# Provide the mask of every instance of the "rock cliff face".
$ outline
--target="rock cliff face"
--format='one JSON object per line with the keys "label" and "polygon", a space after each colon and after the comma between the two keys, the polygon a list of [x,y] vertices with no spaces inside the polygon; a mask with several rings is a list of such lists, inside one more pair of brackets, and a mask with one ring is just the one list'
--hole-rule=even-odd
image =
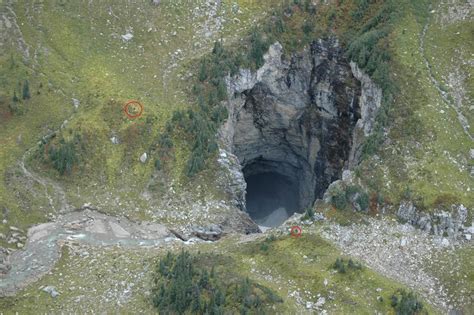
{"label": "rock cliff face", "polygon": [[[300,53],[284,58],[281,45],[277,43],[273,44],[265,56],[265,64],[255,73],[243,68],[237,76],[227,78],[229,99],[227,103],[229,118],[220,131],[222,147],[228,154],[237,156],[245,178],[258,174],[273,173],[284,176],[298,190],[298,204],[299,210],[311,206],[315,199],[322,196],[326,188],[331,182],[340,178],[344,167],[356,164],[358,156],[357,150],[350,149],[359,147],[361,142],[371,131],[375,114],[380,105],[381,92],[357,67],[344,58],[343,52],[336,39],[316,41]],[[233,195],[241,209],[245,209],[245,195],[241,191],[246,189],[244,183]],[[239,167],[234,165],[232,172],[240,172]]]}

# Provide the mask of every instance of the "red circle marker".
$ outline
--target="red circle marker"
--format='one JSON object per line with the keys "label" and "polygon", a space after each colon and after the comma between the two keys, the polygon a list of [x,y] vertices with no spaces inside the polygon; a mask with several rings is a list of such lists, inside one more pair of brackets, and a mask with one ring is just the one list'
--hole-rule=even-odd
{"label": "red circle marker", "polygon": [[[128,118],[132,119],[140,117],[142,115],[144,108],[142,104],[139,101],[135,100],[131,100],[126,103],[125,104],[123,109],[124,113],[128,116]],[[131,112],[131,111],[134,107],[135,110]]]}
{"label": "red circle marker", "polygon": [[296,238],[301,237],[302,231],[301,227],[297,226],[292,226],[290,232],[291,237]]}

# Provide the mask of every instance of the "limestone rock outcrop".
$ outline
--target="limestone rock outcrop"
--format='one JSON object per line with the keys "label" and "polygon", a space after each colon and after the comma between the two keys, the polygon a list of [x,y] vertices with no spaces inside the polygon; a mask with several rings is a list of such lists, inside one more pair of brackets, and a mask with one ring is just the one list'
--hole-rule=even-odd
{"label": "limestone rock outcrop", "polygon": [[[239,74],[226,80],[229,98],[226,105],[229,113],[229,118],[220,130],[221,146],[225,151],[236,156],[239,160],[245,177],[259,173],[274,172],[284,176],[298,187],[299,195],[299,205],[301,209],[312,205],[316,198],[320,198],[330,183],[340,178],[344,168],[357,163],[358,154],[350,151],[356,140],[356,148],[372,130],[373,122],[377,110],[380,106],[381,92],[355,64],[350,64],[337,40],[334,38],[326,40],[317,40],[301,52],[284,57],[282,46],[278,43],[271,45],[268,52],[264,57],[265,64],[255,72],[242,68]],[[236,202],[245,205],[245,199]]]}

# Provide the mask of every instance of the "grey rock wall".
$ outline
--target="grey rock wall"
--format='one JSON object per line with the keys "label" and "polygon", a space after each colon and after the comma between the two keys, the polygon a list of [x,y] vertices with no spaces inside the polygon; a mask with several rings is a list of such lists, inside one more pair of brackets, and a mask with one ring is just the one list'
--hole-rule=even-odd
{"label": "grey rock wall", "polygon": [[[335,38],[326,40],[317,40],[301,52],[284,58],[282,46],[278,43],[273,44],[266,55],[264,65],[255,72],[241,68],[239,74],[226,80],[229,97],[227,104],[229,118],[220,130],[221,146],[225,151],[237,157],[246,176],[267,172],[275,172],[283,175],[299,186],[301,208],[311,206],[315,199],[321,197],[330,183],[340,178],[344,168],[357,163],[358,155],[351,151],[355,141],[356,148],[372,130],[373,120],[380,105],[381,92],[356,65],[352,65],[344,57],[343,51]],[[235,201],[245,205],[245,200]],[[230,172],[236,172],[234,166]]]}

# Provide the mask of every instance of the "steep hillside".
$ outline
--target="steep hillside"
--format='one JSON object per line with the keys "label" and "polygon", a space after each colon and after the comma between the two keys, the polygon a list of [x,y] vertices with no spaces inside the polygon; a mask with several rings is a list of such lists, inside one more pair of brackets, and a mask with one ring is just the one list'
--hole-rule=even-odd
{"label": "steep hillside", "polygon": [[[183,208],[198,204],[196,199],[212,198],[212,187],[201,188],[194,186],[193,193],[185,194],[181,203],[166,190],[176,184],[177,194],[182,195],[184,161],[188,151],[182,139],[174,139],[176,149],[173,167],[153,181],[154,159],[149,150],[174,109],[190,106],[187,96],[193,60],[210,51],[215,40],[224,36],[228,42],[234,41],[265,14],[266,5],[229,3],[218,6],[214,3],[203,1],[195,4],[120,4],[116,8],[110,3],[67,2],[49,3],[14,2],[2,4],[5,19],[4,38],[3,68],[2,143],[2,171],[4,178],[1,191],[4,213],[11,224],[23,227],[35,222],[44,221],[49,213],[55,216],[64,206],[72,209],[90,203],[106,212],[124,214],[131,217],[148,218],[152,216],[150,209],[157,206],[153,199],[166,199]],[[74,165],[68,173],[61,175],[49,161],[48,139],[39,147],[33,147],[41,138],[50,136],[54,131],[57,135],[50,145],[58,144],[60,138],[67,142],[76,139]],[[123,112],[124,103],[133,99],[140,100],[144,107],[143,116],[130,120]],[[31,98],[23,100],[17,86],[25,81],[29,82]],[[32,176],[23,173],[18,163],[23,160]],[[147,151],[149,158],[146,164],[140,163],[139,157]],[[45,182],[36,181],[34,173],[39,173]],[[134,35],[128,42],[121,36],[128,34]],[[21,101],[12,102],[15,92]],[[112,144],[111,137],[116,137],[119,144]],[[67,199],[67,205],[61,205],[61,199]],[[13,115],[9,107],[14,106]]]}
{"label": "steep hillside", "polygon": [[[473,80],[473,3],[465,0],[377,1],[366,0],[168,1],[49,1],[7,0],[0,3],[0,263],[0,294],[13,296],[0,298],[0,312],[107,312],[150,313],[162,307],[180,307],[153,296],[173,280],[157,270],[167,251],[190,250],[196,270],[187,281],[214,269],[218,271],[210,286],[203,285],[192,299],[202,298],[202,314],[215,307],[231,312],[248,310],[282,313],[392,313],[421,301],[424,312],[442,314],[454,309],[469,314],[473,309],[473,211],[474,205]],[[233,284],[221,304],[209,296],[228,281]],[[304,228],[301,238],[288,234],[293,224]],[[273,185],[279,189],[258,201]]]}

